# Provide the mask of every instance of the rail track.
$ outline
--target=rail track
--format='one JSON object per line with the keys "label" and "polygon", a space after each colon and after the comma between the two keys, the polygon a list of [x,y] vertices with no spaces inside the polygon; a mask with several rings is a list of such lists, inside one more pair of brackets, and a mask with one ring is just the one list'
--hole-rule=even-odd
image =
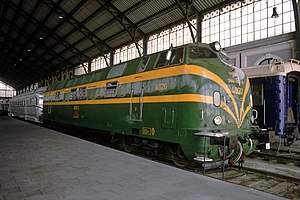
{"label": "rail track", "polygon": [[[300,178],[294,178],[292,179],[288,176],[280,175],[276,173],[268,172],[264,170],[249,168],[238,169],[237,167],[227,167],[224,176],[224,181],[230,182],[236,184],[242,185],[250,188],[262,191],[276,195],[282,197],[289,199],[300,199]],[[206,175],[215,178],[220,179],[222,176],[220,170],[207,171]]]}

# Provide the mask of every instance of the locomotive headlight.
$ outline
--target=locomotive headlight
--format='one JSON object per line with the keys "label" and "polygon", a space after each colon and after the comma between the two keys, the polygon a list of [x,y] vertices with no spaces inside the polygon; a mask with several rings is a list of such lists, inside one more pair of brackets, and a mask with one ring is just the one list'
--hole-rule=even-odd
{"label": "locomotive headlight", "polygon": [[209,44],[211,48],[215,51],[219,52],[221,50],[221,46],[219,42],[214,42]]}
{"label": "locomotive headlight", "polygon": [[213,121],[216,125],[220,125],[222,123],[222,119],[221,116],[215,116],[215,119],[214,117]]}

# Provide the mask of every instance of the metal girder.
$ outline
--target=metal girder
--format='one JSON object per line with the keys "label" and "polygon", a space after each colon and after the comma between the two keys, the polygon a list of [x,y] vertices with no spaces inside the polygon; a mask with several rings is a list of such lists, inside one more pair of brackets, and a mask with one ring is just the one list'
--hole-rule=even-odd
{"label": "metal girder", "polygon": [[[6,2],[5,4],[5,1],[0,1],[2,2],[1,6],[0,23],[0,30],[2,30],[2,27],[4,26],[2,26],[4,18],[4,17],[8,11],[8,7]],[[2,52],[1,50],[3,49],[3,45],[5,44],[5,34],[2,41],[0,41],[0,52]]]}
{"label": "metal girder", "polygon": [[[63,17],[58,25],[57,25],[51,30],[46,30],[47,34],[43,41],[45,41],[49,38],[51,37],[56,41],[55,45],[53,45],[46,50],[41,56],[43,56],[50,52],[56,46],[59,44],[64,46],[66,49],[74,54],[81,54],[81,56],[83,56],[87,59],[89,59],[90,58],[86,55],[82,54],[80,50],[65,40],[66,39],[64,35],[64,37],[58,36],[60,35],[55,34],[58,29],[66,22],[67,22],[67,19],[81,7],[85,2],[86,1],[81,1],[72,11]],[[56,2],[56,7],[51,8],[52,12],[53,11],[59,7],[60,2]],[[49,7],[49,2],[48,1],[44,1],[45,5]],[[68,63],[71,65],[73,65],[73,63]],[[59,14],[61,13],[55,12]],[[60,53],[57,54],[61,55]],[[52,4],[50,5],[51,7],[52,5]]]}
{"label": "metal girder", "polygon": [[2,74],[2,70],[6,70],[5,69],[1,69],[0,73],[3,80],[4,78],[8,81],[5,82],[9,82],[11,86],[17,87],[21,87],[24,86],[23,83],[23,81],[21,80],[19,75],[14,75],[9,73],[3,72]]}
{"label": "metal girder", "polygon": [[[114,20],[117,20],[114,17],[113,19],[107,22],[93,31],[92,33],[94,34],[98,32],[99,31],[104,29],[112,24]],[[73,44],[75,46],[80,43],[82,42],[89,37],[91,36],[87,35],[86,36],[82,38]],[[146,3],[150,0],[145,0],[143,1],[138,2],[140,3],[135,4],[135,6],[141,6],[141,5]],[[132,7],[124,11],[124,13],[130,12],[133,8]],[[100,10],[95,11],[95,13],[101,12],[104,8],[101,7]],[[109,46],[106,43],[105,45],[109,47],[109,51],[110,51],[114,50]],[[85,20],[81,23],[84,24],[88,22],[88,20]],[[93,48],[94,47],[89,47],[89,48],[84,51],[84,52],[89,50]],[[72,31],[65,35],[68,36],[72,34]],[[62,50],[64,51],[62,51],[58,53],[62,54],[67,50]],[[69,59],[70,60],[74,58],[74,56]],[[122,31],[118,33],[121,33],[125,31]],[[72,29],[75,30],[77,29]],[[105,55],[104,56],[106,59]],[[101,45],[100,43],[99,45]]]}
{"label": "metal girder", "polygon": [[[5,55],[6,54],[2,53],[1,56],[4,57],[5,62],[2,63],[5,64],[6,69],[5,70],[13,74],[15,71],[11,70],[11,68],[8,68],[7,67],[16,67],[14,66],[17,62],[19,66],[20,60],[16,60],[14,56],[9,54]],[[7,38],[6,36],[6,40],[8,43],[12,43],[16,40],[13,38],[12,38],[9,34]],[[22,44],[17,43],[16,46],[21,46]],[[6,20],[6,18],[4,21],[5,24]],[[7,60],[11,62],[6,62]],[[27,72],[24,73],[27,74]],[[4,32],[3,34],[5,34]],[[3,52],[5,52],[4,50]],[[28,75],[30,75],[29,73]]]}
{"label": "metal girder", "polygon": [[193,4],[192,0],[188,0],[184,1],[185,3],[185,8],[184,10],[183,6],[179,0],[176,0],[176,2],[182,13],[185,19],[186,23],[187,22],[192,38],[194,44],[196,42],[195,37],[193,31],[193,27],[197,32],[197,30],[191,23],[189,19],[189,11],[191,8]]}
{"label": "metal girder", "polygon": [[[162,10],[158,13],[156,13],[150,16],[143,20],[139,21],[136,25],[138,27],[139,27],[153,20],[154,19],[174,10],[178,8],[176,6],[177,4],[175,3],[171,5]],[[119,35],[120,35],[125,32],[125,30],[121,30],[123,31],[120,31],[111,36],[106,39],[108,41],[118,36]],[[163,28],[153,31],[154,32],[158,32],[159,31],[165,29],[165,27],[161,27]],[[178,21],[173,24],[177,24],[179,23]],[[150,33],[146,33],[149,35],[153,34],[151,33],[153,32]],[[168,27],[170,25],[169,23]],[[181,19],[180,21],[182,21]],[[120,46],[122,46],[121,44]]]}
{"label": "metal girder", "polygon": [[15,89],[18,87],[18,84],[17,84],[6,78],[6,76],[0,75],[0,81],[1,81]]}
{"label": "metal girder", "polygon": [[[27,56],[27,59],[31,59],[30,53],[31,54],[36,51],[40,48],[46,50],[44,49],[49,49],[43,43],[43,41],[41,41],[32,36],[28,36],[30,35],[27,36],[33,40],[35,40],[38,44],[36,48],[29,52],[29,56]],[[33,17],[31,21],[36,27],[41,27],[44,28],[44,32],[51,32],[51,31],[48,27],[44,27],[43,23],[38,21],[37,19]],[[69,62],[59,54],[52,50],[48,53],[51,54],[57,59],[58,58],[62,60],[67,64]],[[29,15],[26,11],[22,10],[21,9],[19,14],[25,15],[24,16],[25,18],[29,16]],[[48,35],[49,37],[52,36],[52,37],[55,36],[59,37],[57,34],[53,33],[53,35]],[[48,60],[44,60],[44,64],[49,64],[49,62]],[[35,32],[35,34],[40,31],[39,28],[37,28]],[[25,31],[23,34],[27,35],[27,33]],[[16,7],[14,6],[16,5],[12,4],[13,7]],[[71,63],[69,63],[70,65],[74,65]],[[36,57],[43,58],[39,56],[38,56]],[[70,45],[72,46],[71,43]],[[86,57],[88,58],[87,55]],[[35,59],[35,61],[34,64],[36,61]]]}
{"label": "metal girder", "polygon": [[[22,46],[24,45],[18,42],[20,41],[17,41],[13,40],[15,39],[10,37],[12,36],[9,36],[6,38],[12,41],[15,41],[15,46],[16,45],[18,46]],[[35,51],[31,51],[31,55],[35,55],[35,57],[39,57],[39,56]],[[30,36],[25,32],[24,31],[23,35],[29,38]],[[7,55],[7,58],[11,57],[14,58],[16,58],[10,55]],[[41,47],[42,48],[48,48],[43,45]],[[28,55],[27,58],[28,56],[27,60],[28,59],[32,58]],[[53,54],[53,56],[57,56],[57,54]],[[44,59],[44,62],[46,62],[48,61]],[[4,23],[6,21],[5,19]],[[22,61],[25,62],[25,60]],[[36,40],[38,39],[33,39]]]}
{"label": "metal girder", "polygon": [[[62,37],[58,38],[56,38],[56,42],[52,45],[49,47],[48,51],[45,51],[41,56],[41,57],[48,53],[49,50],[53,49],[58,45],[62,45],[66,47],[65,51],[66,50],[70,50],[73,54],[78,54],[81,52],[76,48],[74,47],[77,46],[73,44],[72,47],[68,42],[64,41],[70,36],[75,33],[77,29],[75,28],[72,29],[72,30]],[[56,32],[66,21],[69,17],[71,15],[77,11],[77,10],[81,7],[77,6],[70,12],[68,12],[68,15],[63,17],[64,18],[60,20],[62,21],[52,29],[52,32]],[[83,24],[87,23],[103,10],[103,8],[99,8],[101,9],[98,9],[93,13],[81,22]],[[62,54],[62,52],[59,52],[59,54]]]}
{"label": "metal girder", "polygon": [[[177,8],[173,8],[176,6],[176,3],[175,3],[171,5],[162,10],[160,13],[156,13],[148,17],[148,18],[141,21],[137,24],[138,27],[143,24],[149,21],[154,20],[152,19],[160,16]],[[123,30],[107,38],[106,41],[108,41],[117,36],[125,32],[127,30]],[[104,26],[107,26],[113,22],[110,21],[108,22],[102,26],[95,30],[93,31],[96,32],[104,28]],[[95,47],[89,47],[85,49],[81,52],[86,52],[94,48]],[[73,59],[74,57],[75,56],[71,57],[68,59]],[[175,22],[176,25],[179,22]],[[164,28],[163,26],[162,30]],[[77,41],[80,42],[82,41]],[[122,46],[121,44],[120,47]]]}
{"label": "metal girder", "polygon": [[297,2],[296,0],[292,0],[292,2],[294,13],[295,22],[296,36],[296,51],[295,53],[296,59],[300,60],[300,34],[299,36],[300,32],[300,9],[299,11],[300,7],[300,3],[299,1]]}
{"label": "metal girder", "polygon": [[[9,23],[14,24],[16,24],[16,19],[19,17],[18,14],[22,8],[21,8],[23,3],[25,2],[22,0],[21,0],[17,6],[16,4],[16,8],[14,16],[11,22]],[[1,52],[3,52],[3,49],[7,47],[9,48],[9,45],[7,41],[7,37],[11,35],[12,30],[14,26],[10,25],[7,33],[6,34],[6,35],[3,41],[5,43],[2,46],[1,50],[0,51]],[[9,50],[7,54],[9,54],[10,51]],[[6,63],[5,61],[7,60],[4,60],[4,63]],[[4,21],[4,16],[3,19]],[[10,49],[12,48],[11,46]]]}
{"label": "metal girder", "polygon": [[144,38],[145,34],[145,33],[140,30],[136,25],[117,8],[110,2],[112,1],[102,0],[97,0],[97,2],[109,12],[124,28],[130,36],[135,44],[136,48],[138,51],[140,58],[142,55],[142,54],[139,47],[141,47],[140,46],[136,40],[135,35],[136,37],[136,32],[139,31],[142,35]]}
{"label": "metal girder", "polygon": [[[105,45],[109,47],[110,48],[108,45],[91,31],[87,28],[85,26],[72,16],[71,15],[68,19],[68,22],[75,28],[79,31],[86,36],[88,36],[88,38],[97,48],[104,57],[107,64],[109,64],[108,63],[104,55],[103,48]],[[62,14],[67,15],[67,12],[56,4],[56,3],[51,0],[47,0],[47,5],[51,8],[56,7],[55,12]]]}
{"label": "metal girder", "polygon": [[[14,48],[16,44],[16,42],[18,42],[20,38],[25,31],[25,29],[30,22],[34,14],[37,10],[41,2],[39,0],[38,2],[40,3],[37,3],[31,12],[28,18],[25,19],[27,19],[22,28],[19,29],[18,32],[19,33],[17,37],[14,41],[12,45],[11,44],[10,48],[8,52],[8,55],[10,55]],[[24,44],[22,46],[18,53],[15,55],[19,55],[17,56],[22,57],[21,54],[25,51],[23,50],[27,47],[28,39],[27,42]],[[16,12],[19,12],[17,9]]]}

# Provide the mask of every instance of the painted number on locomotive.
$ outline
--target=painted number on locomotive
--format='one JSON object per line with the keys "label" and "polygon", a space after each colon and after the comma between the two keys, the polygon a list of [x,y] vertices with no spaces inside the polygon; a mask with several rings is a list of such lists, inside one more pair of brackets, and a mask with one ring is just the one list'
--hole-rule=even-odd
{"label": "painted number on locomotive", "polygon": [[167,90],[167,83],[158,83],[160,84],[156,84],[156,90],[161,91]]}
{"label": "painted number on locomotive", "polygon": [[244,91],[243,88],[239,87],[232,87],[232,92],[233,94],[242,95]]}
{"label": "painted number on locomotive", "polygon": [[78,111],[79,110],[79,106],[73,106],[73,110],[75,111],[76,109]]}

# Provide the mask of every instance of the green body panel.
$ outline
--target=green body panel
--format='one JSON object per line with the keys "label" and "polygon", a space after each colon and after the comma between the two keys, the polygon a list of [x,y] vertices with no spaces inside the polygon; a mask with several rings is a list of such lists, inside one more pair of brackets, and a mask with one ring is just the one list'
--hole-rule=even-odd
{"label": "green body panel", "polygon": [[[219,160],[218,150],[219,144],[212,144],[211,138],[195,136],[194,133],[203,132],[228,132],[230,136],[237,136],[243,140],[250,132],[250,123],[251,111],[245,114],[242,124],[238,125],[234,118],[238,118],[236,109],[242,116],[246,109],[250,102],[249,98],[250,92],[243,93],[246,89],[247,78],[241,70],[225,64],[219,58],[202,60],[189,59],[186,46],[183,56],[184,62],[168,67],[175,70],[183,64],[195,71],[195,73],[190,73],[173,75],[171,74],[162,78],[144,79],[148,72],[164,73],[165,68],[153,69],[159,60],[159,54],[148,55],[147,62],[141,62],[140,58],[119,65],[112,71],[108,68],[68,80],[59,82],[48,88],[48,92],[59,91],[64,88],[81,87],[85,84],[100,81],[105,81],[110,76],[105,87],[98,87],[87,89],[85,98],[71,101],[72,93],[57,94],[59,100],[55,100],[53,95],[45,99],[43,121],[52,121],[111,132],[172,143],[180,145],[186,157],[191,159],[208,151],[208,157]],[[211,101],[214,91],[220,91],[224,105],[216,106]],[[221,125],[216,125],[213,120],[217,115],[223,119]],[[124,77],[135,74],[131,81],[126,82],[118,77]],[[231,90],[234,94],[232,98],[227,95]],[[245,143],[245,150],[249,149],[249,145]],[[105,103],[100,103],[96,100],[105,100]],[[194,98],[199,98],[199,102],[195,102]],[[118,81],[117,86],[114,86],[114,81]],[[181,99],[184,94],[187,100]],[[204,68],[208,73],[203,73]],[[214,75],[206,75],[210,72]],[[84,101],[90,101],[86,105]],[[107,97],[109,91],[111,96]],[[232,99],[235,101],[236,108]],[[199,71],[196,70],[199,65]],[[140,73],[136,72],[142,69]],[[205,145],[207,149],[203,150]],[[228,110],[232,111],[231,115]]]}

